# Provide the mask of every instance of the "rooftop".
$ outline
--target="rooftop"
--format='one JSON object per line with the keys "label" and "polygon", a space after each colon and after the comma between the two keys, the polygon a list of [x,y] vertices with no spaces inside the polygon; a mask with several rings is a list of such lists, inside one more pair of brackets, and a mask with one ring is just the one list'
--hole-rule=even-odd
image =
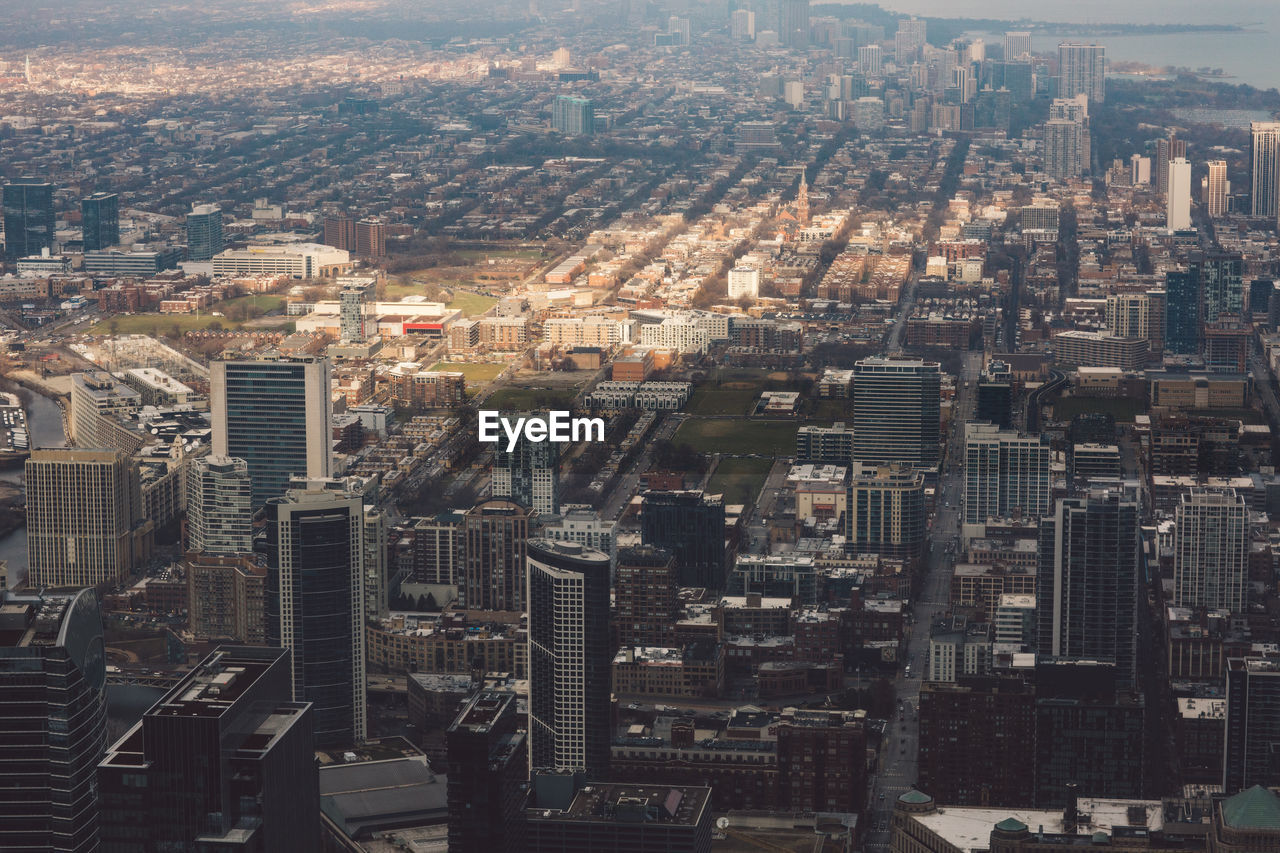
{"label": "rooftop", "polygon": [[566,820],[607,823],[652,823],[691,826],[698,824],[709,805],[710,787],[682,786],[678,787],[612,784],[590,785],[579,790],[566,810],[530,809],[527,814],[529,820]]}

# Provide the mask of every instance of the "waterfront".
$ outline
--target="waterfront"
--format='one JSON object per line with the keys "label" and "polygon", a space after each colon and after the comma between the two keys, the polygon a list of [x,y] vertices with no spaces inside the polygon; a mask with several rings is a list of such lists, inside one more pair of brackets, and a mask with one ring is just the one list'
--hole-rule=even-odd
{"label": "waterfront", "polygon": [[[1002,19],[1012,21],[1063,22],[1062,33],[1037,33],[1033,39],[1033,50],[1052,55],[1059,40],[1094,41],[1107,47],[1110,61],[1137,62],[1157,67],[1220,68],[1231,77],[1223,82],[1246,83],[1264,89],[1280,87],[1280,54],[1275,51],[1275,35],[1280,32],[1280,5],[1258,0],[1233,0],[1212,4],[1144,0],[1122,3],[1086,0],[1067,5],[1034,0],[881,0],[880,5],[890,11],[944,18]],[[1072,31],[1071,24],[1139,23],[1152,21],[1187,25],[1234,24],[1246,28],[1239,32],[1194,32],[1159,35],[1133,35],[1084,37]]]}
{"label": "waterfront", "polygon": [[[26,389],[22,389],[17,392],[22,399],[27,413],[28,428],[33,448],[60,447],[66,444],[63,424],[62,409],[56,401]],[[25,527],[21,527],[0,540],[0,559],[7,563],[11,584],[26,576],[27,556],[27,540]],[[21,485],[23,481],[23,466],[16,465],[0,471],[0,481]]]}

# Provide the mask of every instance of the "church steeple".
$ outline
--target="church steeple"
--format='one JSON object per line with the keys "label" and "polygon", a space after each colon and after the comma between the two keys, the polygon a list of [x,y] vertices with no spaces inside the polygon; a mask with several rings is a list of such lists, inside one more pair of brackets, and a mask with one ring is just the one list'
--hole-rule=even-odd
{"label": "church steeple", "polygon": [[801,226],[809,224],[810,212],[808,193],[808,185],[804,171],[802,171],[800,184],[797,195],[796,204],[797,217]]}

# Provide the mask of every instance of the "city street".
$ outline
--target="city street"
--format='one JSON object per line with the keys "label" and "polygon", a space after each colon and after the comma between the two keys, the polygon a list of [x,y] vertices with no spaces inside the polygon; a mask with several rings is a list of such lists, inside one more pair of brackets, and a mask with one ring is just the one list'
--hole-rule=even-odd
{"label": "city street", "polygon": [[[921,680],[926,675],[929,627],[934,619],[944,614],[948,606],[952,557],[949,547],[958,540],[960,529],[960,504],[963,498],[964,423],[973,416],[976,384],[982,365],[982,352],[965,353],[963,376],[959,380],[946,452],[941,470],[936,516],[929,534],[926,559],[927,569],[920,585],[920,598],[913,603],[904,658],[895,685],[901,711],[888,725],[882,744],[879,771],[872,781],[870,793],[868,849],[887,850],[889,845],[889,822],[894,800],[918,781],[917,753],[919,742],[917,713]],[[910,669],[910,677],[905,676],[907,665]]]}

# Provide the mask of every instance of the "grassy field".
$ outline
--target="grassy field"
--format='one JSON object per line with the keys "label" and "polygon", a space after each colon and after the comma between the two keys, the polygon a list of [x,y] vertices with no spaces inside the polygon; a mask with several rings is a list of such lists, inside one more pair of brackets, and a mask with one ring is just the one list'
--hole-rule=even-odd
{"label": "grassy field", "polygon": [[488,258],[501,259],[517,259],[533,261],[542,258],[542,250],[535,248],[527,249],[507,249],[479,250],[469,249],[457,250],[456,254],[473,261],[482,263]]}
{"label": "grassy field", "polygon": [[502,387],[485,399],[485,408],[519,412],[524,412],[547,408],[565,408],[574,398],[580,390],[574,387],[562,388],[530,388]]}
{"label": "grassy field", "polygon": [[775,421],[732,419],[691,418],[682,423],[673,438],[674,443],[686,443],[699,452],[708,453],[716,452],[728,454],[757,454],[767,456],[789,456],[795,453],[795,439],[799,424],[793,421]]}
{"label": "grassy field", "polygon": [[814,401],[812,411],[808,417],[815,420],[844,421],[848,423],[852,421],[854,412],[851,399],[822,399]]}
{"label": "grassy field", "polygon": [[[156,336],[168,334],[176,328],[181,333],[208,329],[216,325],[224,329],[238,329],[244,324],[227,316],[213,316],[214,311],[225,315],[235,312],[239,306],[256,305],[262,315],[279,309],[285,304],[282,296],[267,294],[242,296],[216,304],[198,314],[169,314],[147,313],[128,315],[118,314],[101,321],[88,328],[88,334],[141,334]],[[281,315],[280,326],[293,322]]]}
{"label": "grassy field", "polygon": [[754,501],[765,481],[772,466],[772,459],[727,457],[721,460],[711,478],[708,487],[710,493],[723,494],[727,503],[749,503]]}
{"label": "grassy field", "polygon": [[759,394],[759,387],[748,383],[732,383],[717,385],[705,384],[695,389],[684,411],[697,415],[737,415],[748,414],[752,405]]}
{"label": "grassy field", "polygon": [[429,368],[434,371],[451,371],[463,373],[466,381],[470,383],[486,383],[492,381],[504,370],[507,365],[500,363],[454,363],[441,361]]}
{"label": "grassy field", "polygon": [[1111,413],[1117,422],[1133,422],[1136,415],[1146,411],[1146,407],[1142,401],[1130,398],[1111,398],[1070,396],[1061,398],[1054,404],[1054,420],[1068,421],[1078,414],[1098,412]]}
{"label": "grassy field", "polygon": [[462,311],[463,315],[469,317],[482,314],[498,301],[493,297],[462,291],[456,291],[454,297],[448,304],[448,308]]}

